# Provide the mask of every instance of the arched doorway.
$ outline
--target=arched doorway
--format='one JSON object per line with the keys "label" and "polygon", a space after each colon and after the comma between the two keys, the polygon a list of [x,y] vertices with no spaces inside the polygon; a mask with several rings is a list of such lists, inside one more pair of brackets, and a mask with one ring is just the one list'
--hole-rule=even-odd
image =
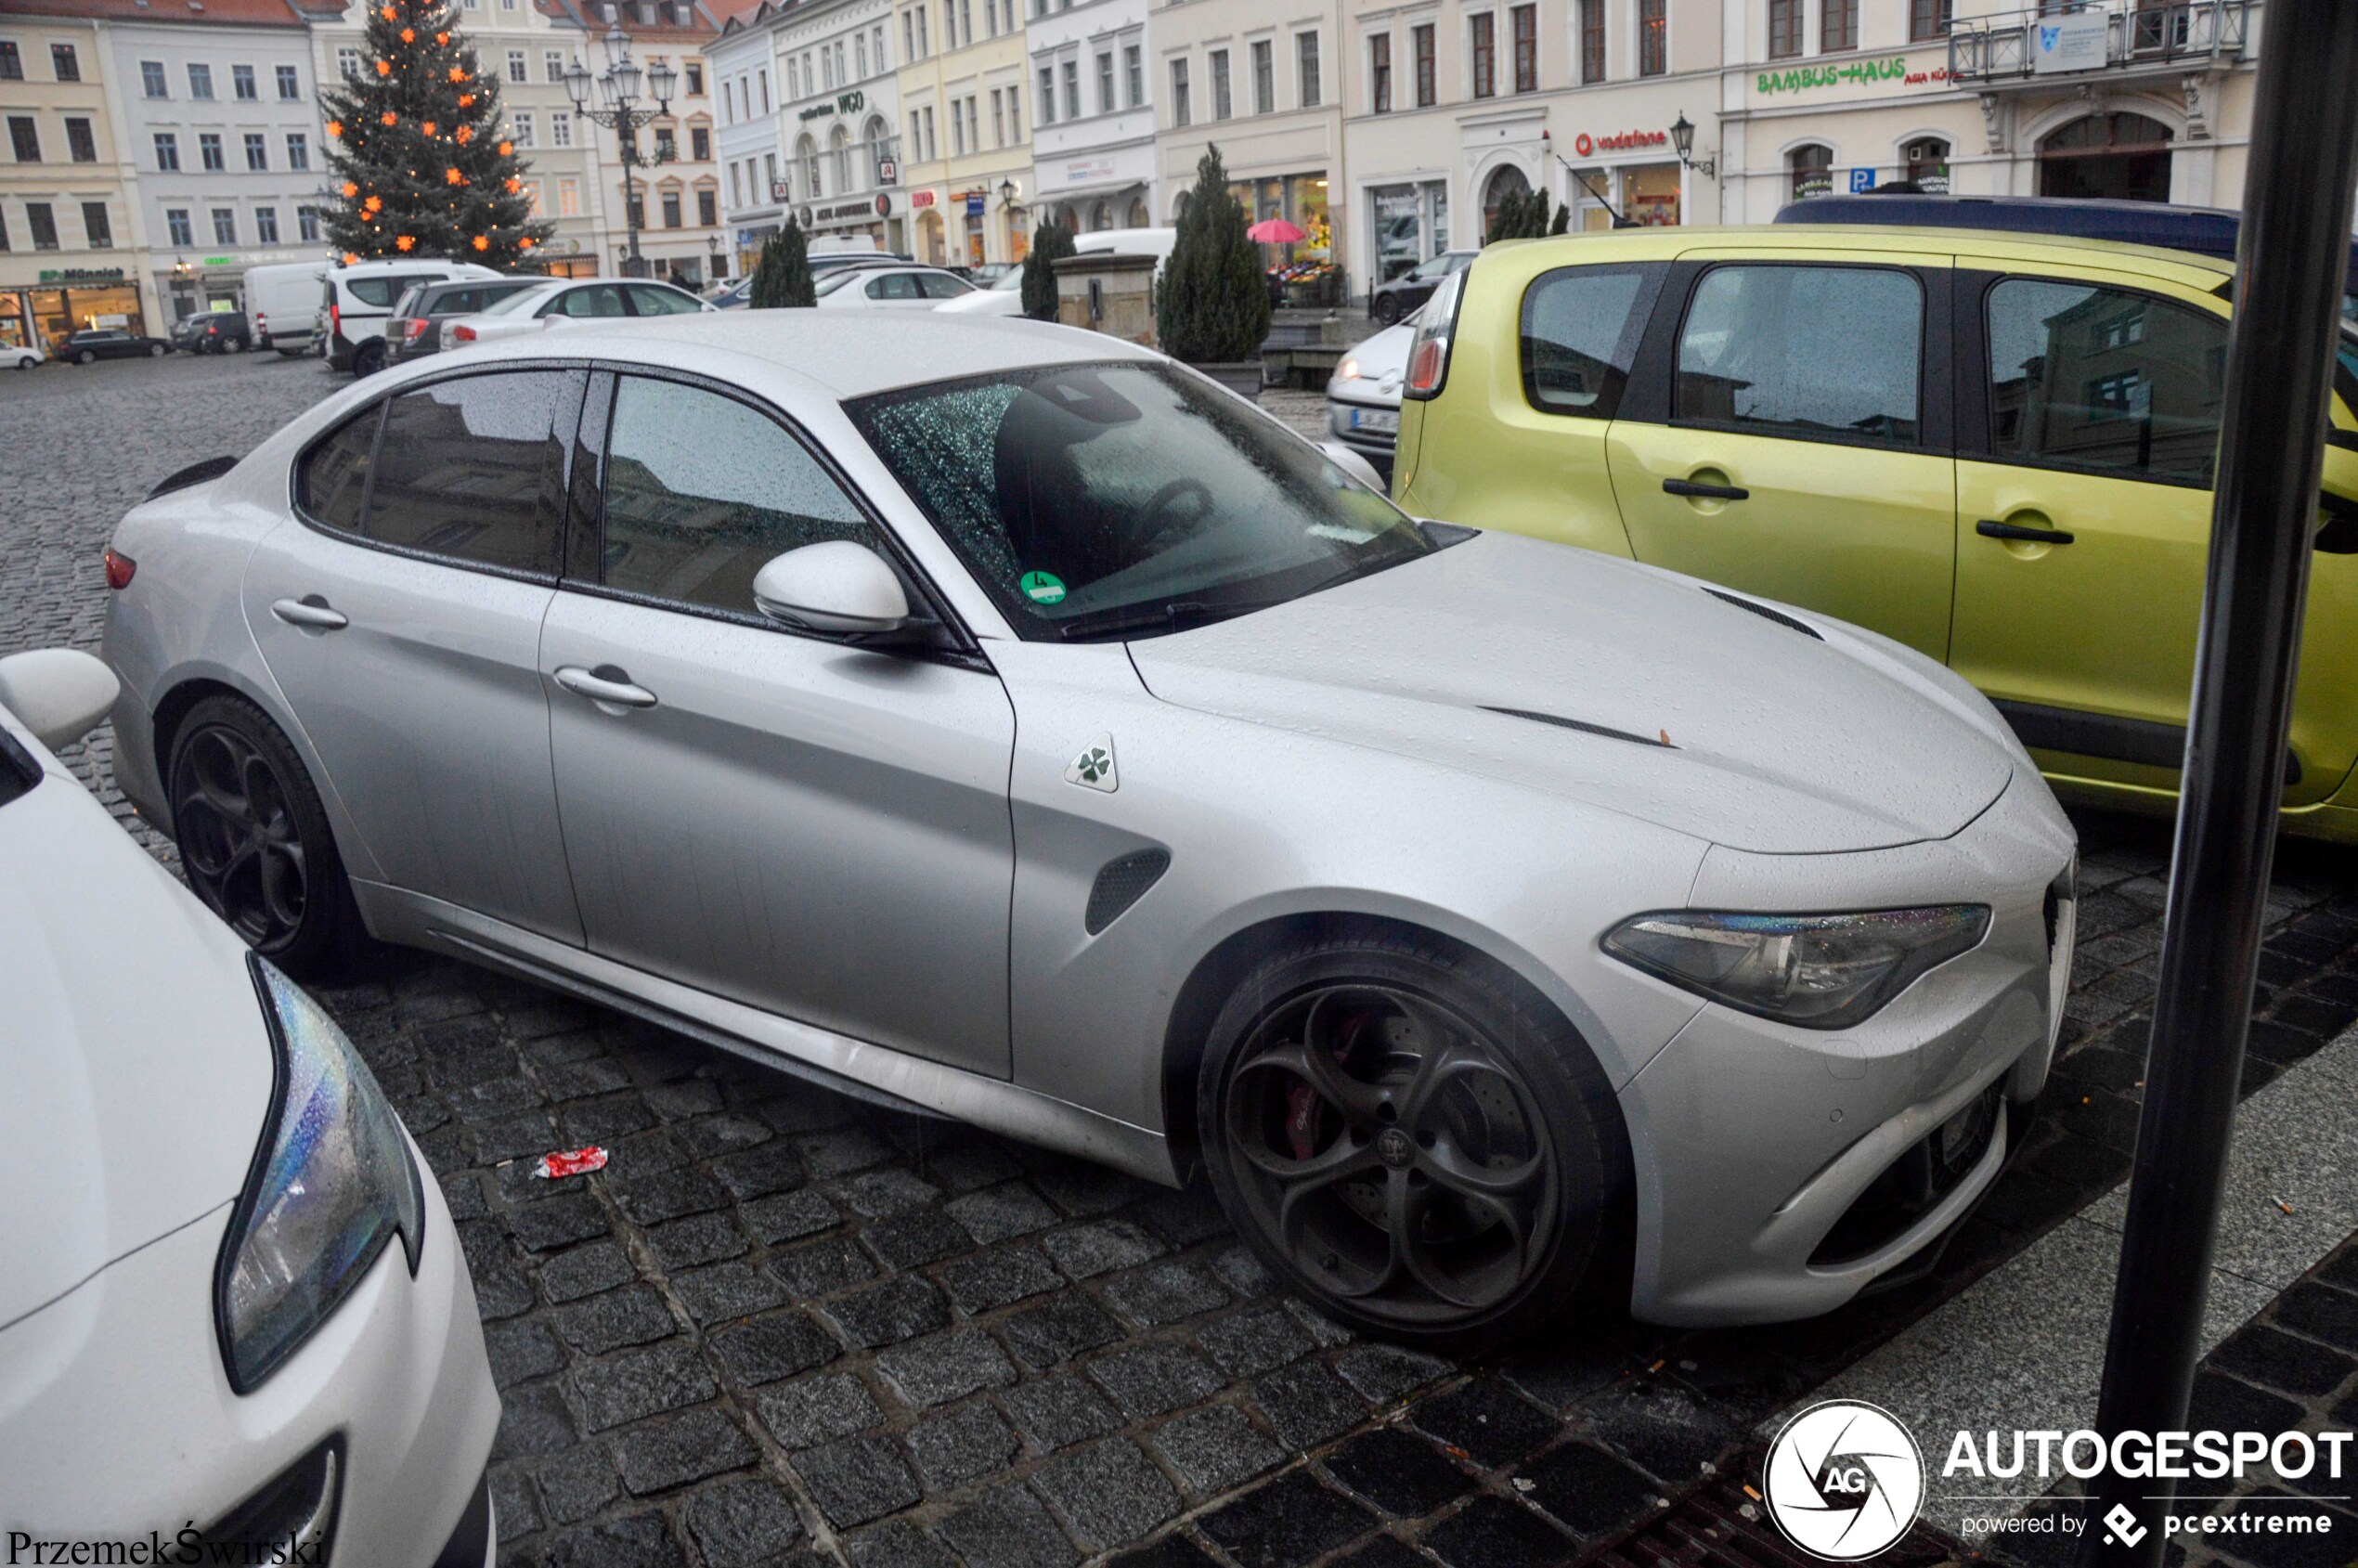
{"label": "arched doorway", "polygon": [[1531,188],[1527,178],[1519,166],[1509,163],[1496,169],[1484,184],[1483,195],[1483,235],[1488,235],[1496,226],[1500,204],[1507,200],[1525,196]]}
{"label": "arched doorway", "polygon": [[2160,123],[2134,112],[2118,111],[2088,115],[2062,126],[2041,143],[2039,195],[2045,197],[2167,201],[2170,194],[2170,131]]}

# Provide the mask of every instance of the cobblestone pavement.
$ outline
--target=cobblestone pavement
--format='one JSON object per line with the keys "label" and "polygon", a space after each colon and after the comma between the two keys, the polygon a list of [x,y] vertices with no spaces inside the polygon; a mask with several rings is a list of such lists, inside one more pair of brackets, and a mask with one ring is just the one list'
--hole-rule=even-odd
{"label": "cobblestone pavement", "polygon": [[[2061,1065],[2004,1177],[1929,1277],[1809,1323],[1742,1331],[1675,1332],[1606,1317],[1481,1364],[1456,1364],[1354,1339],[1271,1286],[1200,1190],[1173,1193],[992,1137],[874,1111],[593,1007],[443,961],[391,954],[366,982],[326,993],[427,1151],[462,1232],[506,1407],[493,1470],[507,1561],[523,1563],[849,1563],[854,1568],[1052,1568],[1111,1555],[1126,1564],[1516,1568],[1574,1557],[1647,1522],[1728,1460],[1755,1425],[2067,1215],[2127,1169],[2169,844],[2160,824],[2086,814],[2079,952]],[[341,382],[307,361],[173,359],[0,377],[12,457],[0,474],[0,650],[97,641],[101,548],[115,518],[170,469],[251,444]],[[2344,853],[2289,842],[2281,855],[2248,1082],[2256,1085],[2358,1018],[2358,910]],[[2320,1273],[2318,1311],[2288,1329],[2353,1350],[2347,1259]],[[541,1151],[594,1142],[614,1151],[606,1172],[551,1186],[525,1173]],[[2259,1396],[2272,1341],[2254,1329],[2239,1345],[2259,1382],[2229,1381]],[[77,762],[103,796],[108,748],[102,732]],[[1292,398],[1286,412],[1315,421],[1315,398]]]}

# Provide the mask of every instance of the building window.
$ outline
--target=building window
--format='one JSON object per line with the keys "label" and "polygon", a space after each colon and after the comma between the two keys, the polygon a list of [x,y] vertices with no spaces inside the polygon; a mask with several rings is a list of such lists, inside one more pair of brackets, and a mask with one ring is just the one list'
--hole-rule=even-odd
{"label": "building window", "polygon": [[169,243],[179,248],[194,247],[193,229],[189,212],[186,209],[168,209],[165,214]]}
{"label": "building window", "polygon": [[686,96],[703,97],[706,92],[703,66],[696,62],[690,62],[684,68]]}
{"label": "building window", "polygon": [[1437,58],[1435,27],[1428,22],[1412,28],[1412,45],[1415,101],[1418,108],[1432,107],[1437,101]]}
{"label": "building window", "polygon": [[268,168],[266,153],[266,135],[258,133],[248,133],[242,136],[247,167],[250,172],[266,172]]}
{"label": "building window", "polygon": [[1820,52],[1836,52],[1856,49],[1858,43],[1858,0],[1821,0],[1821,25]]}
{"label": "building window", "polygon": [[630,226],[642,229],[647,227],[646,223],[643,195],[634,190],[627,197],[627,218]]}
{"label": "building window", "polygon": [[1911,40],[1924,40],[1946,36],[1950,30],[1952,0],[1911,0]]}
{"label": "building window", "polygon": [[147,60],[140,63],[140,69],[144,97],[149,99],[168,99],[168,77],[163,61]]}
{"label": "building window", "polygon": [[51,47],[54,78],[57,82],[71,83],[81,81],[75,46],[69,44],[53,44]]}
{"label": "building window", "polygon": [[34,249],[38,251],[55,251],[60,248],[52,206],[47,203],[28,202],[25,209],[28,225]]}
{"label": "building window", "polygon": [[1535,4],[1515,6],[1510,13],[1513,50],[1514,91],[1519,94],[1535,91],[1537,84],[1537,20]]}
{"label": "building window", "polygon": [[693,125],[690,129],[691,142],[691,161],[700,162],[711,162],[711,134],[708,127]]}
{"label": "building window", "polygon": [[263,206],[256,209],[255,220],[258,243],[266,246],[276,246],[281,241],[277,209],[273,206]]}
{"label": "building window", "polygon": [[210,66],[202,63],[191,63],[187,67],[191,97],[200,100],[210,100],[214,98],[213,80]]}
{"label": "building window", "polygon": [[175,133],[155,133],[153,138],[156,165],[161,172],[176,172],[181,168]]}
{"label": "building window", "polygon": [[86,118],[70,117],[65,120],[71,160],[76,162],[97,162],[97,156],[92,122]]}
{"label": "building window", "polygon": [[1771,58],[1797,58],[1802,51],[1803,0],[1768,0],[1768,54]]}
{"label": "building window", "polygon": [[1171,61],[1171,81],[1173,122],[1173,128],[1185,128],[1191,123],[1190,89],[1187,59],[1178,57]]}
{"label": "building window", "polygon": [[569,111],[551,111],[551,146],[559,148],[566,148],[572,146],[572,119]]}
{"label": "building window", "polygon": [[1296,34],[1299,97],[1298,108],[1308,109],[1319,107],[1322,101],[1322,90],[1318,34],[1312,31]]}
{"label": "building window", "polygon": [[236,214],[232,208],[214,208],[211,213],[214,242],[227,246],[234,246],[237,242]]}
{"label": "building window", "polygon": [[[953,156],[964,157],[968,150],[965,130],[965,123],[959,100],[952,99],[949,106],[952,110]],[[840,171],[842,162],[839,157],[837,183],[839,189],[844,188],[844,176]]]}
{"label": "building window", "polygon": [[663,227],[668,229],[676,229],[683,227],[683,206],[680,192],[674,190],[662,192],[661,204]]}
{"label": "building window", "polygon": [[309,170],[307,136],[304,133],[289,133],[286,139],[288,165],[291,170],[301,172]]}
{"label": "building window", "polygon": [[1113,57],[1110,52],[1097,54],[1096,62],[1097,111],[1101,114],[1112,113],[1116,109]]}
{"label": "building window", "polygon": [[1472,80],[1472,96],[1478,99],[1496,96],[1496,71],[1495,14],[1485,13],[1472,17],[1471,23]]}
{"label": "building window", "polygon": [[280,65],[275,68],[275,77],[279,99],[282,101],[300,101],[302,97],[300,75],[298,69],[292,65]]}
{"label": "building window", "polygon": [[108,209],[105,201],[87,201],[80,204],[88,247],[93,250],[111,249],[111,231]]}
{"label": "building window", "polygon": [[519,84],[526,83],[528,79],[527,56],[524,50],[510,50],[507,55],[506,63],[507,78],[510,83]]}
{"label": "building window", "polygon": [[991,93],[991,101],[993,129],[993,147],[1002,147],[1005,145],[1004,108],[1004,92],[1001,89],[993,88]]}
{"label": "building window", "polygon": [[258,85],[255,72],[252,65],[232,65],[233,95],[238,101],[258,101]]}
{"label": "building window", "polygon": [[1639,0],[1639,74],[1642,77],[1664,75],[1667,68],[1666,32],[1666,0]]}
{"label": "building window", "polygon": [[9,116],[8,126],[14,157],[17,162],[29,163],[42,162],[36,121],[32,116]]}
{"label": "building window", "polygon": [[1232,117],[1233,104],[1229,53],[1225,50],[1211,51],[1209,57],[1212,78],[1212,118],[1216,121],[1224,121]]}
{"label": "building window", "polygon": [[1391,41],[1390,33],[1377,33],[1368,38],[1371,105],[1373,113],[1390,112],[1393,107],[1393,76]]}
{"label": "building window", "polygon": [[1584,84],[1600,82],[1606,78],[1606,31],[1605,0],[1578,0],[1580,67],[1580,80]]}
{"label": "building window", "polygon": [[316,207],[306,205],[297,207],[298,231],[299,240],[304,242],[317,242],[321,237],[320,214]]}
{"label": "building window", "polygon": [[1125,96],[1125,109],[1140,108],[1144,100],[1143,68],[1143,53],[1141,45],[1133,44],[1125,46],[1123,55]]}
{"label": "building window", "polygon": [[1825,195],[1832,191],[1833,153],[1831,148],[1819,144],[1806,144],[1792,150],[1788,155],[1792,197],[1796,200]]}
{"label": "building window", "polygon": [[1926,194],[1947,194],[1950,190],[1950,145],[1940,137],[1924,137],[1909,143],[1902,149],[1905,179]]}
{"label": "building window", "polygon": [[13,40],[0,39],[0,80],[23,80],[23,71],[21,56],[17,43]]}
{"label": "building window", "polygon": [[676,134],[673,127],[658,127],[654,134],[654,162],[677,162],[678,158]]}
{"label": "building window", "polygon": [[1038,73],[1038,107],[1035,112],[1035,123],[1040,124],[1051,124],[1056,122],[1053,67],[1042,66]]}
{"label": "building window", "polygon": [[510,117],[510,138],[516,148],[529,149],[535,147],[535,117],[531,111],[512,111]]}
{"label": "building window", "polygon": [[558,180],[558,216],[563,217],[574,217],[579,214],[579,195],[577,179],[565,175]]}
{"label": "building window", "polygon": [[1009,145],[1020,144],[1024,138],[1021,118],[1019,93],[1011,86],[1006,92],[1006,104],[1010,124]]}
{"label": "building window", "polygon": [[765,116],[769,115],[772,110],[770,80],[766,68],[756,72],[759,92],[760,112]]}
{"label": "building window", "polygon": [[360,54],[357,47],[346,45],[337,47],[336,56],[339,77],[348,81],[356,79],[359,69]]}
{"label": "building window", "polygon": [[700,227],[710,227],[716,226],[719,220],[718,215],[717,188],[707,187],[700,188],[696,193],[697,221]]}
{"label": "building window", "polygon": [[4,211],[0,211],[0,254],[10,251],[11,246]]}
{"label": "building window", "polygon": [[1254,112],[1262,116],[1275,111],[1273,46],[1269,40],[1255,41],[1250,46],[1252,66]]}

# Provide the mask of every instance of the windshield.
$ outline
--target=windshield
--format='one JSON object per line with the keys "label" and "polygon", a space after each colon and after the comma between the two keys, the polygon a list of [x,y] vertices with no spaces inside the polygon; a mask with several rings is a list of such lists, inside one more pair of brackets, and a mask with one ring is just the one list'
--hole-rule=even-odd
{"label": "windshield", "polygon": [[543,285],[518,291],[488,305],[482,313],[486,315],[511,315],[525,311],[528,305],[546,298],[556,290],[554,285]]}
{"label": "windshield", "polygon": [[881,395],[847,405],[868,441],[1026,637],[1149,636],[1302,596],[1430,552],[1434,547],[1407,517],[1281,426],[1185,371],[1152,362],[1031,368]]}
{"label": "windshield", "polygon": [[999,277],[991,286],[992,292],[1008,292],[1020,290],[1023,282],[1023,268],[1017,267]]}

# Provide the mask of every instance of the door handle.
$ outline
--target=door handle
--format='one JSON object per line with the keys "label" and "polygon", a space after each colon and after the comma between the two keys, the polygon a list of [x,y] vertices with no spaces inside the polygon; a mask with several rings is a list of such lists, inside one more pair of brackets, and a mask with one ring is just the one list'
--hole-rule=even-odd
{"label": "door handle", "polygon": [[1662,481],[1662,487],[1665,493],[1674,496],[1694,499],[1713,499],[1724,500],[1741,500],[1749,499],[1749,490],[1741,486],[1718,485],[1672,478]]}
{"label": "door handle", "polygon": [[602,665],[593,670],[577,667],[562,667],[554,671],[553,680],[566,690],[600,705],[628,708],[650,708],[657,705],[656,693],[629,681],[627,672],[612,665]]}
{"label": "door handle", "polygon": [[343,628],[349,624],[347,616],[332,608],[322,595],[312,593],[300,599],[281,598],[272,603],[271,612],[280,622],[302,628],[324,631]]}
{"label": "door handle", "polygon": [[1992,538],[2065,545],[2074,542],[2076,536],[2067,531],[2013,524],[1998,520],[1985,519],[1976,523],[1976,534]]}

